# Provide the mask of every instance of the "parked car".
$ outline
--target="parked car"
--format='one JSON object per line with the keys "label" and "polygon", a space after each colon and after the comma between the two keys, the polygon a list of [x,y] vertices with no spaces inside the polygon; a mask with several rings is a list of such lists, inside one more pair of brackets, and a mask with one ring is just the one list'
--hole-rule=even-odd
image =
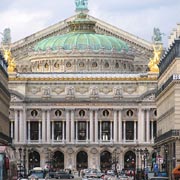
{"label": "parked car", "polygon": [[149,178],[149,180],[168,180],[170,178],[166,177],[153,177]]}
{"label": "parked car", "polygon": [[64,171],[58,171],[60,172],[56,172],[54,175],[54,178],[59,179],[71,179],[75,177],[73,175],[68,173]]}
{"label": "parked car", "polygon": [[40,167],[37,167],[33,168],[30,172],[28,176],[28,180],[44,180],[44,179],[46,176],[46,171]]}
{"label": "parked car", "polygon": [[115,176],[115,174],[114,170],[108,170],[107,173],[107,175],[114,176]]}

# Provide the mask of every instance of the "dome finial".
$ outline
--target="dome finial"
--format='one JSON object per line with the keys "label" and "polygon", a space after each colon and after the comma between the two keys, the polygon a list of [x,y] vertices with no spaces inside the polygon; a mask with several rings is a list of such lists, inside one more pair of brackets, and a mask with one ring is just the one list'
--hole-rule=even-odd
{"label": "dome finial", "polygon": [[88,0],[75,0],[76,10],[76,12],[88,12],[89,11],[88,8]]}

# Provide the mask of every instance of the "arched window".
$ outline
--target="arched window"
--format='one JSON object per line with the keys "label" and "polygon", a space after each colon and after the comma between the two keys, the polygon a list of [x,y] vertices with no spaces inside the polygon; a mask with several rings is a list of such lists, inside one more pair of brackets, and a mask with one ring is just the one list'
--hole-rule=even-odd
{"label": "arched window", "polygon": [[109,111],[108,110],[104,110],[103,112],[103,116],[108,117],[109,115]]}
{"label": "arched window", "polygon": [[135,169],[136,161],[136,156],[134,152],[130,151],[126,152],[126,153],[124,157],[124,168],[127,169]]}
{"label": "arched window", "polygon": [[28,159],[29,163],[29,170],[33,169],[35,167],[40,167],[40,154],[38,152],[31,150],[33,151],[29,151],[28,156],[29,154],[28,158],[29,157]]}
{"label": "arched window", "polygon": [[38,111],[36,110],[32,110],[31,112],[31,116],[36,117],[38,115]]}
{"label": "arched window", "polygon": [[77,170],[86,169],[88,168],[88,156],[86,152],[82,151],[80,151],[77,155],[76,159],[77,157],[76,161],[77,159],[77,164],[76,162],[77,166]]}
{"label": "arched window", "polygon": [[133,115],[133,111],[132,110],[128,110],[127,113],[127,114],[128,117],[132,117]]}
{"label": "arched window", "polygon": [[111,160],[112,161],[111,153],[107,151],[103,151],[100,155],[100,166],[101,170],[103,170],[112,169],[111,164],[112,164]]}
{"label": "arched window", "polygon": [[84,117],[85,115],[85,111],[84,110],[80,110],[79,113],[79,114],[80,117]]}
{"label": "arched window", "polygon": [[58,117],[62,115],[62,112],[60,110],[56,110],[55,113],[56,116]]}
{"label": "arched window", "polygon": [[54,153],[54,154],[52,158],[52,165],[54,170],[63,169],[64,169],[64,154],[62,152],[58,151],[57,151],[55,152]]}

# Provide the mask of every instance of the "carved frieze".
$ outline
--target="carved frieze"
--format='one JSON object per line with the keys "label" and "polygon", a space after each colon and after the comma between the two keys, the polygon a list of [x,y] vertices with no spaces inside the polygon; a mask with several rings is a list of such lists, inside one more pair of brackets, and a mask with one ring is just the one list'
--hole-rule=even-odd
{"label": "carved frieze", "polygon": [[50,97],[51,95],[51,91],[50,87],[42,87],[41,91],[42,93],[42,97]]}
{"label": "carved frieze", "polygon": [[57,88],[53,88],[52,91],[53,92],[54,92],[58,95],[64,92],[65,90],[65,88],[63,87],[55,87]]}
{"label": "carved frieze", "polygon": [[84,86],[81,86],[76,88],[76,92],[79,92],[80,94],[84,94],[88,92],[89,90],[89,88]]}
{"label": "carved frieze", "polygon": [[28,92],[29,92],[34,95],[35,95],[42,90],[38,87],[34,86],[29,88],[28,87]]}
{"label": "carved frieze", "polygon": [[137,85],[128,85],[123,87],[123,91],[127,93],[128,94],[132,94],[136,92],[138,87]]}
{"label": "carved frieze", "polygon": [[105,86],[101,88],[100,87],[99,92],[105,93],[103,94],[108,94],[112,92],[112,88],[108,86]]}

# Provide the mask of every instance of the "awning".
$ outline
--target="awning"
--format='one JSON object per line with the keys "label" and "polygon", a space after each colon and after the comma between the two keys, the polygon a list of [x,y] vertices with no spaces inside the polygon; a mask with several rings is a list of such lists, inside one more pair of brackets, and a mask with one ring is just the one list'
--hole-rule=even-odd
{"label": "awning", "polygon": [[178,165],[172,170],[172,174],[175,175],[180,175],[180,165]]}

